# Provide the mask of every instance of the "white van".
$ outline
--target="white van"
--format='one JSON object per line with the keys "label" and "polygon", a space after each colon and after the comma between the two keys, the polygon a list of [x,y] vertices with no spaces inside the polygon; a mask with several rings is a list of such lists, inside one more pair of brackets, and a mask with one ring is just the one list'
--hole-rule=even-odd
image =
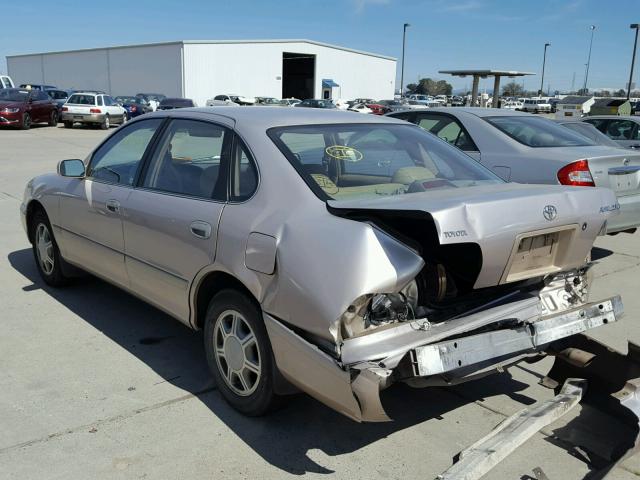
{"label": "white van", "polygon": [[5,88],[15,88],[14,84],[11,78],[7,75],[0,75],[0,89]]}
{"label": "white van", "polygon": [[525,99],[521,107],[521,111],[537,113],[542,112],[551,112],[552,107],[547,99],[542,99],[533,98],[529,99]]}

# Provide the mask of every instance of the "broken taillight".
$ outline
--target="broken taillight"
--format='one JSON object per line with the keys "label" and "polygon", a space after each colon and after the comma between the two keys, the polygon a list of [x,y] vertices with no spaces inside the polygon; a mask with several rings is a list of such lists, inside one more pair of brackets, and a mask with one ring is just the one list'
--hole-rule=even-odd
{"label": "broken taillight", "polygon": [[567,165],[560,169],[557,174],[557,178],[562,185],[575,186],[595,186],[595,183],[589,169],[588,161],[586,159],[582,160],[578,160]]}

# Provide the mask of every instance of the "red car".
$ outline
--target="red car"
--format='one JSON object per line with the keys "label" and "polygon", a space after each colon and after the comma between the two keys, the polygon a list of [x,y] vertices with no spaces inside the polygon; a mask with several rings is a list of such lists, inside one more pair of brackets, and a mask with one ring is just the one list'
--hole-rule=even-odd
{"label": "red car", "polygon": [[49,126],[57,126],[58,118],[57,105],[44,90],[14,89],[0,89],[0,125],[15,126],[24,129],[29,129],[33,123],[48,123]]}
{"label": "red car", "polygon": [[386,107],[386,106],[379,104],[371,103],[373,104],[366,104],[367,107],[371,109],[373,114],[376,115],[383,115],[389,112],[391,110]]}

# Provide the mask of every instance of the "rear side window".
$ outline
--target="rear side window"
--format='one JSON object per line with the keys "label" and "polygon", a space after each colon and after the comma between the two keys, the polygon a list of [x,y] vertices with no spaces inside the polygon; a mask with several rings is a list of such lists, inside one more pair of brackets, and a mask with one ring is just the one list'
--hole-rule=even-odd
{"label": "rear side window", "polygon": [[174,120],[166,130],[144,176],[142,186],[154,190],[208,199],[226,200],[226,176],[223,170],[228,131],[223,127],[209,123],[190,120]]}
{"label": "rear side window", "polygon": [[543,147],[591,146],[596,145],[593,141],[564,127],[549,120],[532,116],[500,116],[485,117],[486,121],[501,131],[515,140],[527,146],[536,148]]}
{"label": "rear side window", "polygon": [[234,201],[244,201],[250,198],[257,188],[258,182],[258,174],[256,166],[245,145],[238,140],[234,152],[231,168],[231,199]]}

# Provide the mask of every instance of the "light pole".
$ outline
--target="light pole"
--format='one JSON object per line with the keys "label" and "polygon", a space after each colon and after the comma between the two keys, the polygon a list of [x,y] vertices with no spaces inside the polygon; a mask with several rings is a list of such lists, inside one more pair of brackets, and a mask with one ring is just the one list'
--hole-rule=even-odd
{"label": "light pole", "polygon": [[591,30],[591,35],[589,48],[587,64],[586,65],[586,70],[584,83],[583,90],[586,93],[588,76],[590,64],[590,61],[592,49],[593,38],[596,27],[595,25],[590,25],[589,29]]}
{"label": "light pole", "polygon": [[546,54],[547,48],[552,44],[548,43],[545,43],[544,46],[543,62],[542,71],[541,86],[539,92],[539,96],[542,96],[544,80],[545,69],[546,59]]}
{"label": "light pole", "polygon": [[627,95],[626,97],[628,101],[630,97],[631,86],[633,77],[634,64],[635,62],[637,44],[638,38],[638,32],[640,24],[630,24],[630,28],[636,30],[635,34],[635,38],[632,58],[631,67],[628,86],[627,91]]}
{"label": "light pole", "polygon": [[403,41],[402,50],[401,73],[401,79],[400,90],[401,88],[400,95],[402,99],[404,96],[404,71],[405,55],[405,51],[406,33],[407,27],[410,27],[410,24],[406,23],[404,23],[403,30]]}

